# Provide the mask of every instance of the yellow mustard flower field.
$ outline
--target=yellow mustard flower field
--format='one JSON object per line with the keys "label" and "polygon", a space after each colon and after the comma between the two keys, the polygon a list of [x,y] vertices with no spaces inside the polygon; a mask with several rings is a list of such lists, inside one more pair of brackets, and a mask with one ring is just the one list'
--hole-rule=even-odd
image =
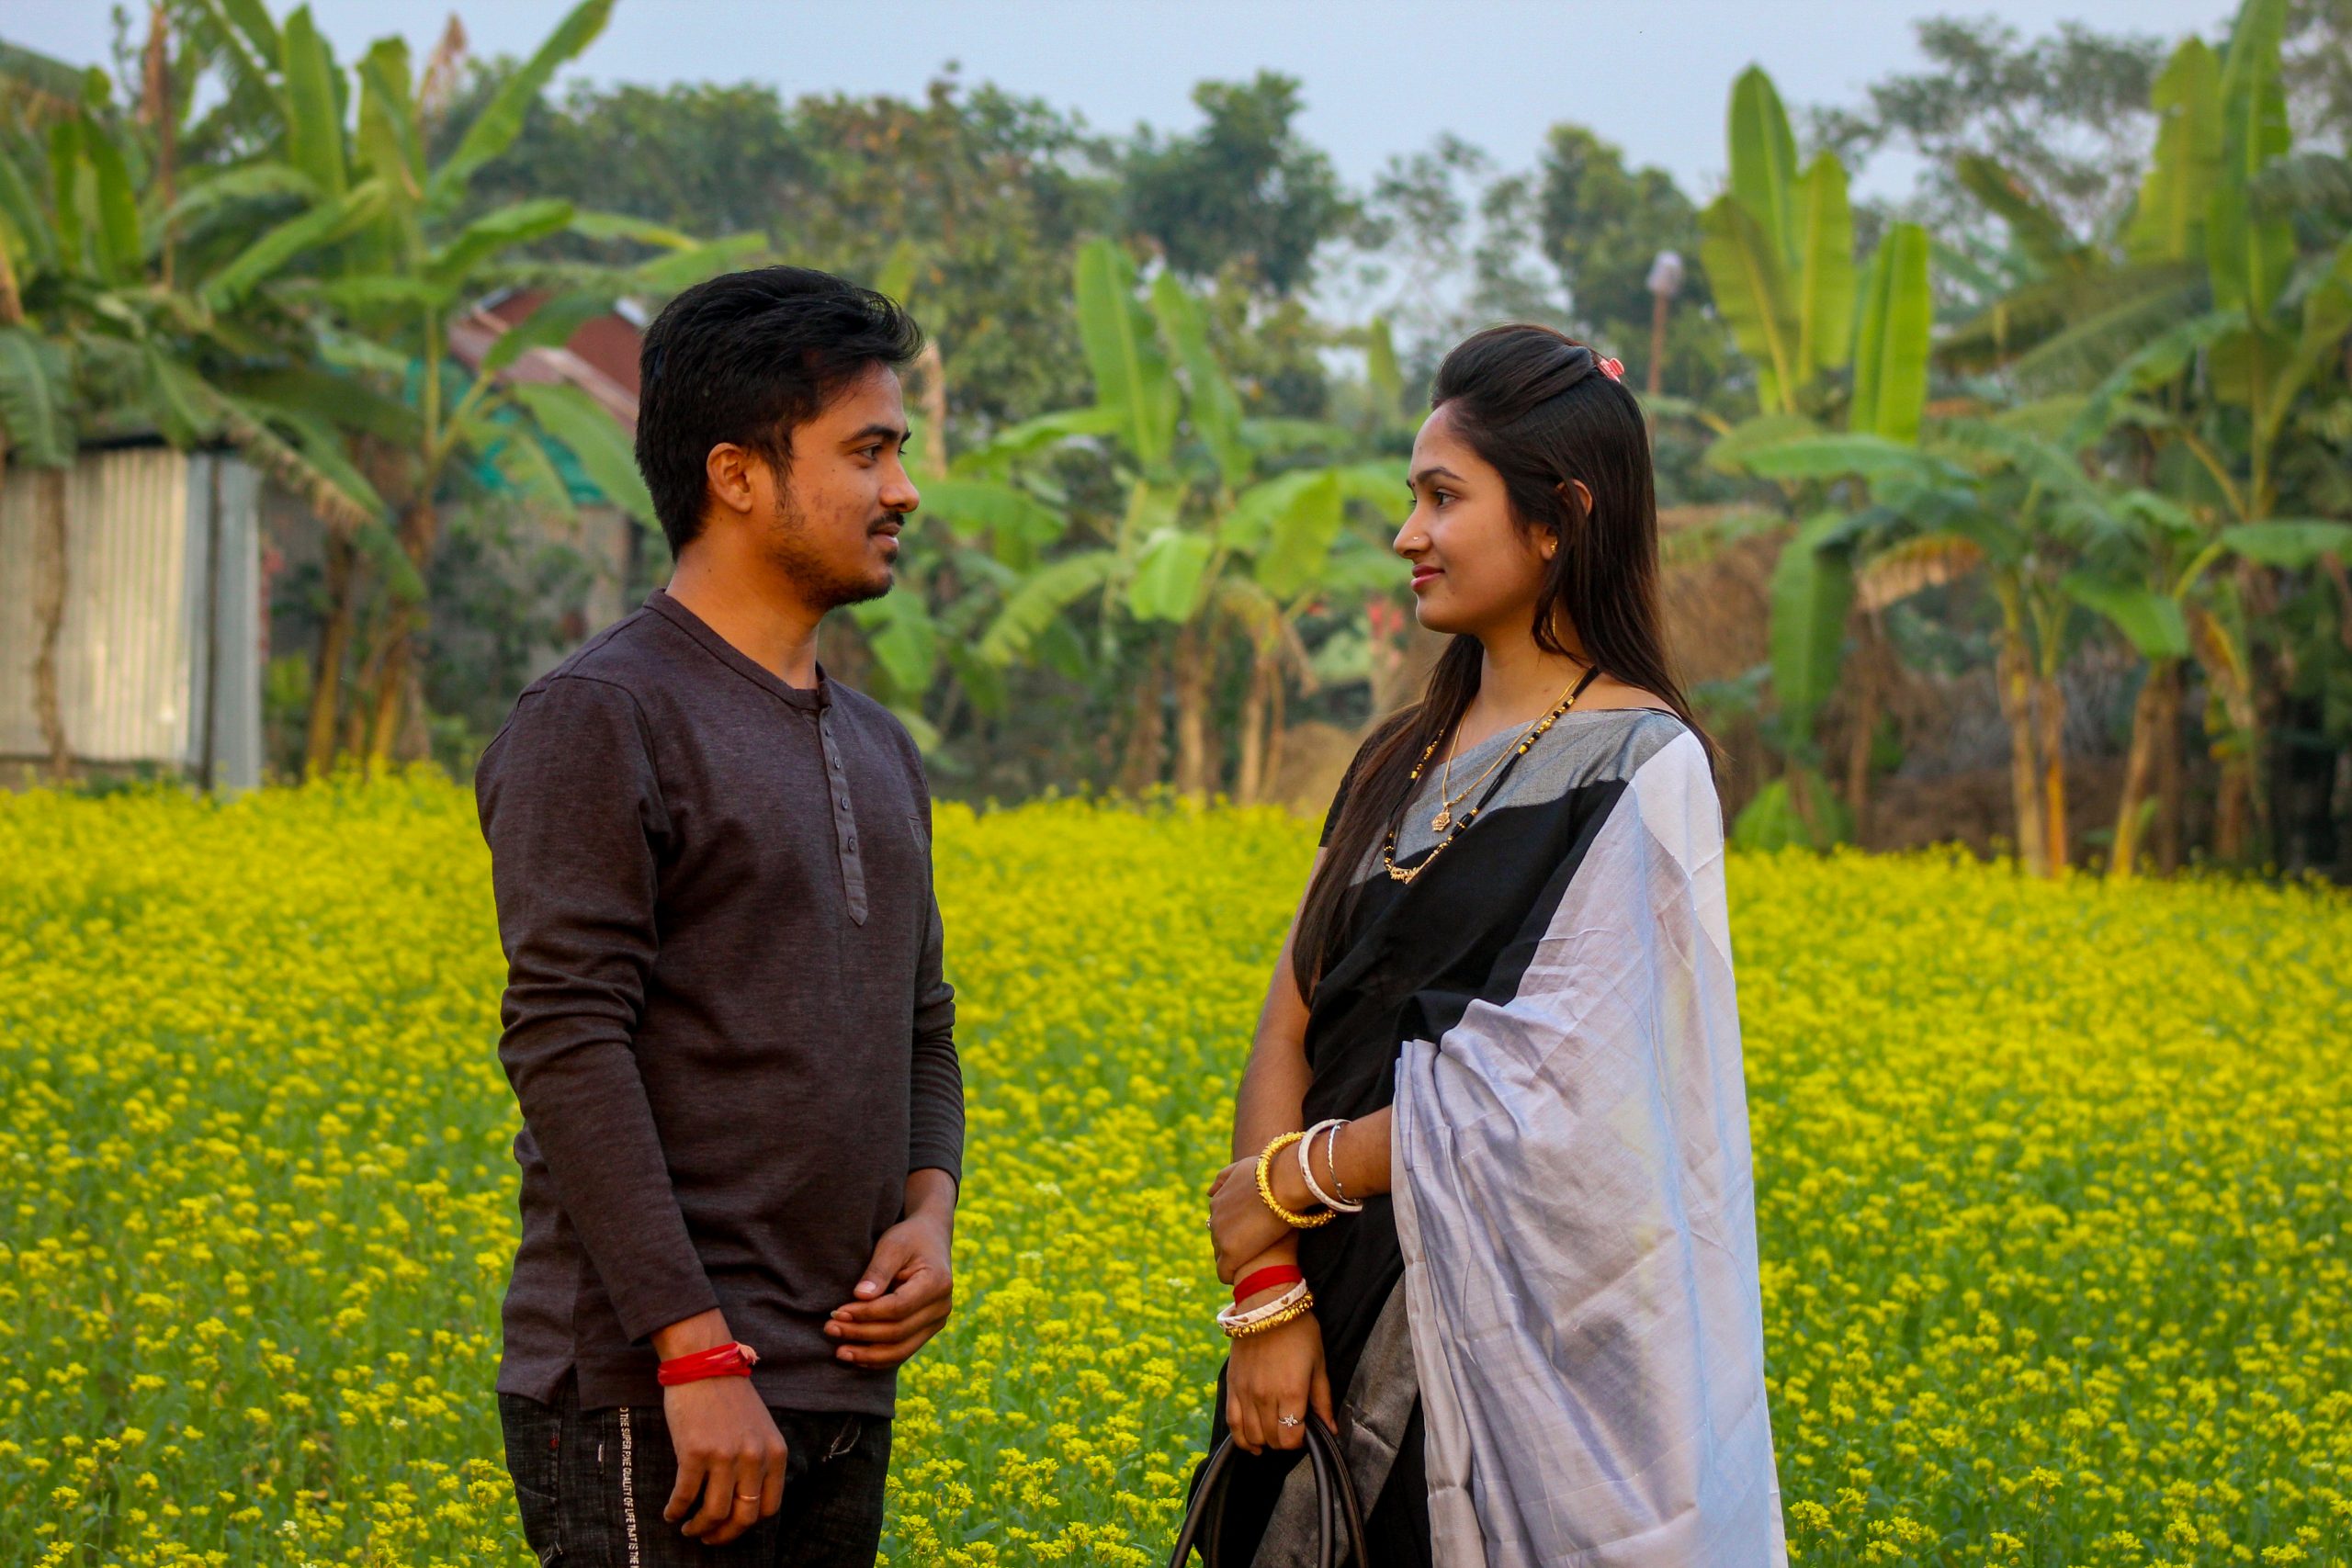
{"label": "yellow mustard flower field", "polygon": [[[2335,893],[2219,883],[2033,885],[1962,859],[1737,857],[1730,874],[1759,1189],[1769,1361],[1791,1546],[1804,1563],[2352,1563],[2352,902]],[[0,1564],[525,1564],[490,1392],[514,1220],[511,1098],[493,1055],[502,965],[470,795],[424,773],[205,804],[171,792],[0,797]],[[1312,851],[1312,825],[1272,810],[1125,809],[1060,801],[985,815],[943,807],[935,839],[972,1110],[956,1320],[903,1379],[888,1551],[891,1563],[1159,1562],[1201,1437],[1221,1342],[1196,1194],[1225,1149],[1227,1107],[1271,959]]]}

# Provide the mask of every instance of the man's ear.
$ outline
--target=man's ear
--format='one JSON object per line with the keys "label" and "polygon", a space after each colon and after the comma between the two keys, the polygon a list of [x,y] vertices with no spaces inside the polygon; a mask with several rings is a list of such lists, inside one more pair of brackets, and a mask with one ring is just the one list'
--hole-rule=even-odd
{"label": "man's ear", "polygon": [[748,516],[752,511],[755,503],[753,466],[758,460],[752,453],[732,443],[721,443],[711,447],[706,456],[706,471],[708,493],[712,501],[736,513]]}

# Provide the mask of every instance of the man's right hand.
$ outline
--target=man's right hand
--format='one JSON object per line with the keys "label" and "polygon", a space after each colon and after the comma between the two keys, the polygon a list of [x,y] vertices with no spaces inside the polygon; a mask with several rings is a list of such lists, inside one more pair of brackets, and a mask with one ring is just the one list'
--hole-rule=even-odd
{"label": "man's right hand", "polygon": [[[780,1508],[788,1449],[751,1379],[727,1375],[665,1387],[663,1414],[679,1462],[676,1483],[662,1517],[672,1524],[684,1519],[683,1533],[709,1546],[724,1545]],[[653,1338],[658,1357],[665,1360],[731,1342],[722,1316],[716,1309],[658,1330]]]}

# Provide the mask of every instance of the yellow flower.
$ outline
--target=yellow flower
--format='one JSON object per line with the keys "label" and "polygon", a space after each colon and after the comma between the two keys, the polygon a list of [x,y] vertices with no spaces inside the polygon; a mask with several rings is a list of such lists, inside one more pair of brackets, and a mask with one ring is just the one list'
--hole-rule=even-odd
{"label": "yellow flower", "polygon": [[[2036,884],[1958,857],[1734,856],[1728,870],[1747,1058],[1775,1442],[1792,1547],[1813,1563],[2329,1562],[2352,1522],[2352,1206],[2339,1166],[2352,1130],[2352,905],[2336,893],[2223,882]],[[469,793],[424,771],[207,804],[171,790],[0,796],[0,1499],[23,1529],[0,1562],[154,1568],[252,1562],[262,1537],[285,1545],[273,1562],[503,1563],[526,1568],[492,1398],[500,1289],[514,1247],[513,1099],[493,1055],[503,968]],[[1053,802],[988,814],[942,806],[934,838],[970,1115],[954,1319],[900,1377],[886,1556],[896,1566],[1162,1561],[1204,1438],[1222,1341],[1198,1201],[1229,1140],[1231,1101],[1271,964],[1313,848],[1313,825],[1273,811]]]}

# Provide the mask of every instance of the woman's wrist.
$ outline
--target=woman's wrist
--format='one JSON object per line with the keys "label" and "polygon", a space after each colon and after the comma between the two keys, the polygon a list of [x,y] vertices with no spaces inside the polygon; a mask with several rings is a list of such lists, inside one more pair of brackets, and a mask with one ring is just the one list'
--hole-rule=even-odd
{"label": "woman's wrist", "polygon": [[1277,1200],[1284,1208],[1295,1213],[1309,1213],[1320,1211],[1323,1206],[1308,1189],[1295,1158],[1291,1156],[1291,1151],[1285,1150],[1283,1156],[1272,1160],[1268,1169],[1269,1180]]}

